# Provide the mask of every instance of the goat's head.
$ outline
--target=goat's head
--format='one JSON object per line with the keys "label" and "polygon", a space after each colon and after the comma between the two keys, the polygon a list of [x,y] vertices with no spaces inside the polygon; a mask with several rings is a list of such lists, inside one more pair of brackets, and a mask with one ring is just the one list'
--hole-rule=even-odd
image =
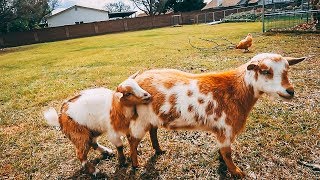
{"label": "goat's head", "polygon": [[137,73],[131,76],[123,82],[117,87],[116,94],[118,98],[119,98],[121,103],[126,106],[132,106],[140,104],[146,104],[150,102],[151,100],[151,96],[148,92],[141,88],[138,84],[134,79],[138,73],[137,71]]}
{"label": "goat's head", "polygon": [[289,99],[293,98],[294,94],[294,89],[292,85],[289,80],[288,75],[289,66],[296,64],[304,60],[306,58],[296,58],[282,57],[281,55],[275,54],[264,53],[255,56],[251,60],[247,66],[246,77],[246,81],[254,87],[255,93],[261,94],[265,93],[273,97],[279,97],[283,99]]}

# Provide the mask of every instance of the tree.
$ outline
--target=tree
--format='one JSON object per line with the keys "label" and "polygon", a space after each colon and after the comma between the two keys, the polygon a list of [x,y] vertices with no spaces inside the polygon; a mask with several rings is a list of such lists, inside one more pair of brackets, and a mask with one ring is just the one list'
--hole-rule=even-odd
{"label": "tree", "polygon": [[130,5],[127,5],[121,1],[120,1],[113,3],[109,3],[105,5],[105,9],[110,12],[125,12],[130,11],[132,10]]}
{"label": "tree", "polygon": [[205,5],[204,0],[168,0],[168,2],[166,4],[166,8],[169,9],[173,10],[175,12],[185,12],[197,10],[201,10],[206,4]]}
{"label": "tree", "polygon": [[131,0],[135,5],[136,7],[148,15],[158,15],[162,13],[165,13],[166,11],[165,7],[168,0]]}
{"label": "tree", "polygon": [[45,17],[49,15],[54,9],[58,4],[58,0],[0,0],[0,32],[5,33],[5,32],[20,31],[24,31],[39,28],[40,23],[45,21]]}

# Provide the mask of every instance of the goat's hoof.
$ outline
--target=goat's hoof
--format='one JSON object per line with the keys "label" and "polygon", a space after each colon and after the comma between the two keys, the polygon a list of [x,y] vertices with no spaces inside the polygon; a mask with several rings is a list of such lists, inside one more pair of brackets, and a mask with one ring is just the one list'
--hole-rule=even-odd
{"label": "goat's hoof", "polygon": [[236,167],[236,169],[232,170],[233,171],[229,170],[232,175],[233,176],[239,178],[244,178],[246,175],[240,168]]}
{"label": "goat's hoof", "polygon": [[164,150],[158,150],[154,153],[157,155],[161,155],[166,153],[166,151]]}
{"label": "goat's hoof", "polygon": [[96,176],[96,175],[99,171],[99,169],[94,166],[91,162],[89,162],[85,164],[84,168],[84,172],[88,174]]}
{"label": "goat's hoof", "polygon": [[134,167],[132,164],[132,170],[135,171],[139,170],[140,166],[139,168],[139,165],[135,165]]}
{"label": "goat's hoof", "polygon": [[98,168],[95,168],[95,170],[92,174],[95,178],[100,171]]}
{"label": "goat's hoof", "polygon": [[124,163],[119,163],[119,167],[122,168],[128,167],[129,163],[122,162]]}

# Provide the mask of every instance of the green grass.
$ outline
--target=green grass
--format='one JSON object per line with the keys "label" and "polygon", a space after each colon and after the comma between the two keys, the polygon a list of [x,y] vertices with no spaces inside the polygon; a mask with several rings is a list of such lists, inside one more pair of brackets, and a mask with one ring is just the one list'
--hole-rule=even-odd
{"label": "green grass", "polygon": [[[113,89],[126,78],[137,71],[155,68],[173,68],[195,73],[203,71],[216,71],[233,68],[247,61],[256,54],[263,52],[273,52],[288,56],[300,56],[315,55],[315,57],[292,68],[290,75],[294,84],[297,96],[294,100],[288,103],[262,98],[255,107],[249,118],[246,131],[236,141],[233,148],[235,162],[252,177],[263,178],[315,179],[320,177],[318,173],[297,164],[298,159],[314,163],[320,163],[319,126],[320,109],[319,104],[320,83],[319,66],[319,48],[320,37],[316,34],[281,34],[265,35],[261,34],[261,23],[226,23],[212,26],[202,25],[191,25],[173,28],[172,27],[141,31],[121,33],[25,46],[0,50],[0,177],[20,179],[32,178],[37,179],[55,179],[71,177],[78,179],[90,177],[79,174],[80,164],[76,158],[72,144],[59,132],[47,126],[42,116],[42,111],[50,106],[59,108],[64,99],[71,97],[82,89],[99,86],[103,86]],[[163,129],[159,131],[159,138],[162,148],[168,151],[165,155],[154,157],[148,136],[144,139],[139,147],[142,168],[134,173],[128,168],[118,168],[116,159],[101,161],[98,167],[107,177],[122,179],[135,178],[150,179],[203,178],[226,178],[231,177],[217,159],[217,148],[213,137],[205,132],[167,131]],[[226,45],[221,45],[220,50],[212,49],[213,43],[203,41],[198,38],[214,39],[221,44],[226,44],[220,37],[224,37],[235,43],[250,33],[254,34],[254,43],[250,53],[244,53],[240,50],[228,49]],[[189,39],[194,46],[208,48],[200,51],[190,46]],[[114,148],[103,136],[101,143]],[[98,157],[98,153],[90,153],[90,158]]]}

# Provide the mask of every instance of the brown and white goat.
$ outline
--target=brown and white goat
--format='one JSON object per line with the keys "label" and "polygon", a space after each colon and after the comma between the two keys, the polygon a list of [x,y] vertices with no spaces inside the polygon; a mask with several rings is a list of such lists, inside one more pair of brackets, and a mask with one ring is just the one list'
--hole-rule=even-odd
{"label": "brown and white goat", "polygon": [[[146,71],[134,78],[142,88],[150,93],[152,97],[152,102],[147,105],[137,105],[138,118],[130,123],[133,138],[129,141],[131,148],[132,154],[136,155],[136,149],[139,142],[148,130],[150,134],[153,146],[156,152],[162,152],[159,146],[157,136],[157,127],[163,127],[175,130],[181,129],[194,130],[202,130],[212,132],[216,137],[220,153],[228,168],[229,172],[233,175],[242,177],[246,174],[233,163],[231,156],[231,145],[234,141],[236,137],[243,129],[250,111],[258,99],[263,93],[275,97],[279,97],[283,99],[291,99],[294,95],[294,89],[287,76],[290,65],[296,64],[306,58],[288,59],[277,54],[264,53],[255,56],[247,63],[235,69],[219,73],[214,73],[194,74],[168,69]],[[133,166],[138,166],[137,157],[133,157]]]}
{"label": "brown and white goat", "polygon": [[131,120],[137,118],[136,105],[149,103],[151,99],[150,94],[141,88],[134,79],[135,75],[133,75],[118,86],[116,92],[108,89],[102,88],[91,89],[83,91],[78,95],[63,103],[59,116],[55,109],[51,108],[44,113],[45,118],[50,125],[60,127],[62,132],[70,139],[75,146],[77,157],[81,162],[86,173],[95,175],[98,171],[93,164],[87,161],[87,155],[90,149],[92,148],[101,152],[104,156],[112,154],[112,150],[99,144],[96,139],[103,133],[107,133],[109,141],[117,147],[119,163],[122,164],[125,162],[125,157],[123,153],[123,145],[120,136],[130,136],[129,125]]}

